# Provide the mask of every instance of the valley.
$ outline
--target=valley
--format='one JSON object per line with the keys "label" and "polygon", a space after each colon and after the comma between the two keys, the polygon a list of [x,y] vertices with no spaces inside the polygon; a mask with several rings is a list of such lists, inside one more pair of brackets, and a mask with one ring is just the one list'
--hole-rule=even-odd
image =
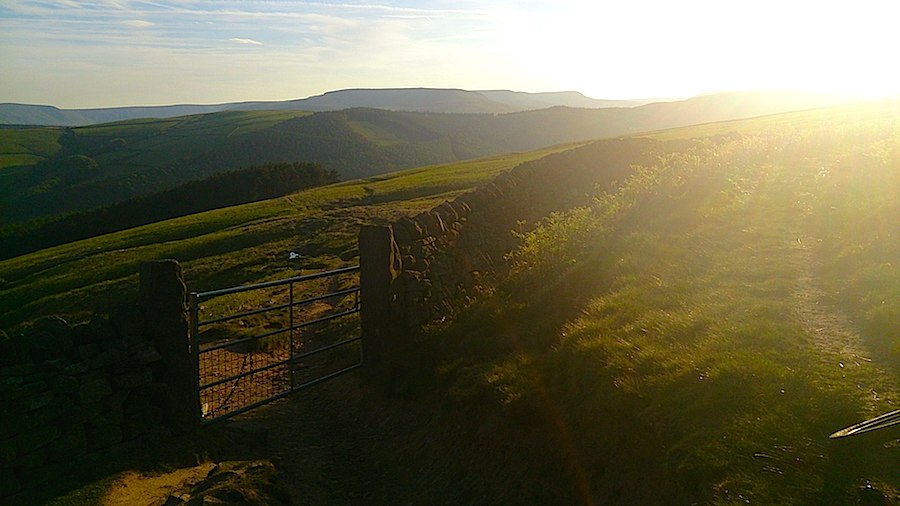
{"label": "valley", "polygon": [[749,93],[704,96],[682,101],[653,103],[636,107],[588,109],[562,106],[501,114],[485,113],[452,114],[354,107],[335,111],[228,111],[160,119],[136,119],[71,128],[49,127],[9,127],[0,129],[0,225],[8,226],[32,220],[50,220],[163,191],[228,171],[271,163],[298,162],[315,163],[347,180],[368,177],[408,168],[539,149],[562,143],[577,142],[700,123],[749,117],[807,108],[827,101],[823,98],[781,94]]}
{"label": "valley", "polygon": [[[896,227],[900,207],[900,107],[894,101],[800,111],[662,130],[666,123],[627,123],[635,130],[603,133],[567,117],[566,123],[586,136],[566,139],[552,127],[557,113],[591,115],[599,112],[541,111],[545,142],[578,141],[529,151],[530,123],[474,130],[469,117],[456,117],[471,142],[507,135],[520,152],[424,166],[303,190],[282,197],[194,214],[62,245],[0,261],[0,326],[12,333],[43,316],[58,314],[77,322],[135,295],[137,266],[144,260],[176,257],[182,264],[190,291],[253,283],[357,263],[356,238],[360,225],[387,225],[465,195],[510,170],[579,185],[545,194],[572,194],[572,204],[539,220],[525,220],[509,233],[516,246],[504,255],[495,280],[457,304],[458,311],[422,326],[405,342],[394,375],[386,384],[357,374],[249,414],[175,450],[101,472],[89,486],[57,491],[59,505],[83,493],[100,502],[116,476],[130,469],[169,466],[187,453],[210,461],[272,459],[295,503],[342,503],[627,504],[888,504],[900,500],[897,426],[840,441],[827,439],[833,431],[900,406],[900,242]],[[342,113],[374,145],[389,146],[424,136],[432,116],[352,110]],[[538,205],[536,200],[482,211],[513,214]],[[229,443],[250,436],[270,439],[254,446]],[[308,121],[319,114],[293,117],[286,123]],[[509,183],[511,196],[527,186]]]}

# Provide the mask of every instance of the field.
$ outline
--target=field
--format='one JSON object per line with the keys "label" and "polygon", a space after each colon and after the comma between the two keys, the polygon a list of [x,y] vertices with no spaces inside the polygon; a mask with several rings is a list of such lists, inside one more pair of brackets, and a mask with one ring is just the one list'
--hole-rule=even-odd
{"label": "field", "polygon": [[[900,434],[898,426],[843,440],[830,440],[829,433],[900,406],[900,237],[900,104],[883,103],[809,111],[642,134],[671,148],[654,162],[631,166],[631,175],[610,190],[596,190],[590,204],[546,218],[509,257],[514,272],[504,284],[477,300],[452,322],[432,325],[404,353],[412,368],[390,394],[358,388],[352,391],[377,406],[378,415],[330,408],[327,424],[367,438],[363,461],[385,463],[396,503],[452,496],[509,503],[658,504],[890,504],[900,501]],[[0,263],[0,325],[6,329],[46,314],[62,313],[74,321],[134,293],[139,261],[173,256],[183,263],[191,291],[256,282],[354,263],[358,224],[383,222],[427,209],[517,164],[580,145],[566,145],[540,151],[416,169],[305,191],[278,199],[208,212],[53,248]],[[336,487],[369,479],[350,459],[334,471]],[[327,428],[312,445],[321,453],[330,451],[337,429]],[[341,406],[346,389],[321,398],[318,405]],[[302,260],[288,261],[288,251],[300,252]]]}
{"label": "field", "polygon": [[[416,169],[304,191],[282,198],[212,211],[149,225],[48,249],[0,262],[0,327],[7,328],[43,315],[62,314],[76,320],[87,316],[93,311],[107,308],[125,295],[136,292],[137,268],[141,261],[162,258],[175,258],[183,263],[190,290],[198,291],[292,276],[300,272],[338,266],[355,260],[356,231],[360,223],[391,219],[428,209],[446,199],[522,162],[576,146],[566,145],[538,151]],[[288,261],[288,255],[292,250],[304,255],[301,261]]]}
{"label": "field", "polygon": [[47,159],[58,151],[60,147],[58,140],[62,130],[58,128],[32,128],[28,129],[0,129],[0,170],[10,167],[21,165],[29,165]]}
{"label": "field", "polygon": [[738,118],[808,107],[816,98],[772,94],[737,93],[703,97],[677,102],[656,103],[634,108],[583,109],[560,107],[509,114],[448,114],[404,112],[362,108],[318,113],[299,111],[231,111],[158,119],[139,119],[72,128],[0,128],[0,219],[0,227],[92,209],[161,191],[227,171],[272,162],[310,162],[338,172],[343,180],[368,177],[404,169],[539,149],[558,144],[583,141],[702,122]]}
{"label": "field", "polygon": [[[215,171],[205,167],[183,167],[173,175],[171,166],[206,152],[220,149],[236,138],[269,128],[281,122],[309,114],[304,112],[267,112],[237,112],[174,118],[166,120],[136,120],[72,129],[54,127],[18,129],[0,129],[0,217],[0,223],[7,224],[53,214],[89,209],[136,196],[162,190]],[[97,165],[93,173],[74,177],[61,168],[66,158],[75,155],[90,157]],[[218,170],[235,169],[239,166],[227,166]],[[154,177],[148,177],[147,172],[155,172]]]}
{"label": "field", "polygon": [[827,439],[835,430],[900,406],[900,239],[897,235],[900,198],[900,108],[871,107],[811,112],[658,133],[652,138],[694,140],[652,165],[640,167],[614,192],[597,194],[592,205],[557,216],[526,237],[515,259],[521,272],[494,298],[483,302],[438,341],[444,343],[442,372],[449,399],[464,405],[494,398],[522,438],[549,438],[540,454],[559,473],[548,480],[560,488],[535,491],[562,497],[629,503],[687,503],[838,504],[883,497],[886,503],[900,499],[900,458],[896,427],[845,442]]}

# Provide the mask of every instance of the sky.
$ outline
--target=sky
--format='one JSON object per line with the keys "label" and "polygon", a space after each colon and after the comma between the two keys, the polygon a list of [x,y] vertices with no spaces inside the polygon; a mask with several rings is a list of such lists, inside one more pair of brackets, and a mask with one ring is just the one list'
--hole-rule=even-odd
{"label": "sky", "polygon": [[0,0],[0,102],[43,104],[72,108],[299,99],[337,89],[417,87],[514,90],[531,92],[575,90],[600,99],[685,97],[712,92],[763,89],[805,90],[872,98],[900,95],[900,66],[896,65],[898,2],[863,0],[846,1],[754,0],[481,1],[467,0],[299,1],[167,0]]}

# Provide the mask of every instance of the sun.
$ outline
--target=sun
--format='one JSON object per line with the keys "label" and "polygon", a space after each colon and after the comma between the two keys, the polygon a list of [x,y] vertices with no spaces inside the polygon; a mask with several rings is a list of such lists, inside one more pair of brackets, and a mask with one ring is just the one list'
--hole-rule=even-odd
{"label": "sun", "polygon": [[896,42],[894,20],[900,18],[900,3],[860,1],[850,6],[842,4],[761,0],[751,3],[691,1],[683,2],[635,1],[606,6],[593,2],[566,2],[561,7],[537,12],[508,12],[499,42],[510,60],[517,62],[519,70],[540,89],[577,89],[597,98],[675,97],[727,90],[782,89],[847,95],[862,98],[876,98],[900,95],[900,67],[894,65]]}

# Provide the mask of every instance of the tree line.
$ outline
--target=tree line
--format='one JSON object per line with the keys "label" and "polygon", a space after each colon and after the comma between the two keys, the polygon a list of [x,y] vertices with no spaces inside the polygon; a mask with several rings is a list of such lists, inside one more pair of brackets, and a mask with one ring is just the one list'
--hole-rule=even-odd
{"label": "tree line", "polygon": [[192,181],[172,189],[87,211],[49,216],[0,227],[0,258],[6,259],[46,248],[155,222],[214,209],[278,197],[300,190],[337,182],[339,177],[336,171],[322,168],[319,164],[300,162],[281,162],[249,167],[218,174],[202,180]]}

